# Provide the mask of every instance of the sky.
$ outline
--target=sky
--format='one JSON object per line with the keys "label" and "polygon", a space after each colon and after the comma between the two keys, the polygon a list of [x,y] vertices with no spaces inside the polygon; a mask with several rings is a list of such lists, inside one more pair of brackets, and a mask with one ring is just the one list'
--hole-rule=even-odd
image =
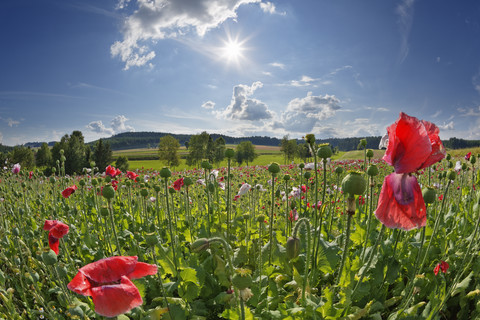
{"label": "sky", "polygon": [[204,131],[238,137],[254,135],[297,138],[313,132],[317,138],[378,136],[385,134],[388,126],[397,120],[400,111],[438,125],[441,138],[480,139],[480,2],[476,0],[455,1],[439,0],[287,0],[1,0],[0,5],[0,143],[11,146],[28,142],[58,141],[62,136],[80,129],[87,142],[127,131],[146,131],[193,134]]}

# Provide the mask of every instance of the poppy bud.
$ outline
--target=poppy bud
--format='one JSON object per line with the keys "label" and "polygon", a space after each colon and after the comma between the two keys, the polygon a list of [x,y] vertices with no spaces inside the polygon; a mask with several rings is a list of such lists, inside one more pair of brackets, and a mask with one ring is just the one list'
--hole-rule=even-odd
{"label": "poppy bud", "polygon": [[300,169],[304,169],[305,166],[304,163],[300,163],[299,166]]}
{"label": "poppy bud", "polygon": [[274,162],[269,165],[268,170],[273,175],[275,175],[280,172],[280,167],[278,163]]}
{"label": "poppy bud", "polygon": [[85,186],[85,184],[86,184],[84,179],[82,179],[79,181],[79,185],[81,186]]}
{"label": "poppy bud", "polygon": [[286,174],[283,176],[283,180],[285,181],[289,181],[290,179],[290,175]]}
{"label": "poppy bud", "polygon": [[258,215],[256,220],[258,221],[256,222],[263,223],[265,220],[265,215],[261,214],[259,215]]}
{"label": "poppy bud", "polygon": [[54,167],[51,168],[52,173],[56,173],[56,168]]}
{"label": "poppy bud", "polygon": [[361,173],[356,171],[350,171],[348,175],[342,180],[342,188],[345,193],[349,194],[349,198],[353,198],[355,194],[356,195],[360,195],[364,193],[366,189],[366,181],[363,177]]}
{"label": "poppy bud", "polygon": [[286,243],[286,249],[287,257],[289,260],[295,258],[299,255],[300,247],[300,239],[295,237],[289,237]]}
{"label": "poppy bud", "polygon": [[62,155],[60,158],[61,163],[62,162],[65,162],[66,161],[66,157]]}
{"label": "poppy bud", "polygon": [[189,186],[193,184],[193,180],[189,177],[185,177],[183,181],[183,182],[185,186]]}
{"label": "poppy bud", "polygon": [[338,175],[342,174],[344,170],[343,167],[336,167],[335,169],[335,173]]}
{"label": "poppy bud", "polygon": [[362,147],[366,147],[367,143],[367,140],[365,139],[361,139],[360,142],[360,146]]}
{"label": "poppy bud", "polygon": [[434,203],[436,197],[436,193],[434,188],[430,187],[426,186],[428,187],[423,188],[422,193],[424,200],[424,201],[426,204],[430,204]]}
{"label": "poppy bud", "polygon": [[55,183],[56,179],[55,181],[55,177],[51,176],[53,177],[50,177],[50,183],[53,183],[51,184]]}
{"label": "poppy bud", "polygon": [[101,216],[106,217],[109,215],[108,208],[106,206],[102,206],[100,209],[100,212]]}
{"label": "poppy bud", "polygon": [[169,168],[167,167],[163,167],[160,171],[160,175],[161,177],[166,179],[170,177],[171,176],[171,172]]}
{"label": "poppy bud", "polygon": [[332,151],[329,144],[324,144],[320,145],[318,150],[317,153],[318,157],[324,159],[330,158],[332,155]]}
{"label": "poppy bud", "polygon": [[209,192],[213,193],[215,191],[215,187],[213,183],[209,182],[207,187]]}
{"label": "poppy bud", "polygon": [[102,193],[103,197],[109,200],[113,199],[115,195],[115,190],[112,185],[107,185],[103,188]]}
{"label": "poppy bud", "polygon": [[471,155],[470,160],[470,162],[472,165],[476,163],[476,156],[475,155]]}
{"label": "poppy bud", "polygon": [[454,166],[452,161],[448,161],[448,168],[453,168]]}
{"label": "poppy bud", "polygon": [[307,172],[304,173],[304,178],[308,180],[311,176],[311,173],[307,171]]}
{"label": "poppy bud", "polygon": [[49,251],[45,252],[42,253],[42,258],[45,264],[48,265],[55,265],[53,264],[57,263],[57,257],[56,253],[52,250],[50,249]]}
{"label": "poppy bud", "polygon": [[312,146],[315,144],[315,135],[313,134],[307,134],[305,137],[305,141]]}
{"label": "poppy bud", "polygon": [[366,153],[366,156],[371,159],[374,155],[374,153],[372,149],[368,149]]}
{"label": "poppy bud", "polygon": [[149,233],[145,235],[146,244],[150,247],[152,247],[156,245],[159,242],[157,237],[155,233]]}
{"label": "poppy bud", "polygon": [[140,191],[140,193],[142,197],[147,197],[148,195],[148,190],[144,188],[143,187]]}
{"label": "poppy bud", "polygon": [[281,194],[280,189],[277,189],[275,193],[275,195],[278,199],[279,198]]}
{"label": "poppy bud", "polygon": [[64,155],[64,149],[62,149],[58,152],[60,152],[60,155]]}
{"label": "poppy bud", "polygon": [[455,171],[451,170],[449,170],[447,174],[447,178],[450,180],[454,181],[456,177],[456,175],[457,175]]}
{"label": "poppy bud", "polygon": [[467,168],[467,167],[466,163],[462,163],[462,167],[461,167],[464,172]]}
{"label": "poppy bud", "polygon": [[368,166],[367,170],[367,174],[372,177],[377,176],[379,172],[377,166],[374,164],[372,164]]}
{"label": "poppy bud", "polygon": [[451,160],[451,155],[449,154],[447,154],[445,158],[448,162],[449,161]]}
{"label": "poppy bud", "polygon": [[251,276],[246,269],[238,269],[240,270],[240,274],[238,270],[237,269],[237,273],[233,276],[232,281],[233,285],[240,290],[244,290],[252,285],[252,278]]}
{"label": "poppy bud", "polygon": [[201,162],[201,167],[204,169],[210,169],[210,165],[211,166],[209,162],[205,160]]}
{"label": "poppy bud", "polygon": [[229,148],[225,150],[225,157],[226,157],[230,159],[234,157],[235,153],[235,151],[233,149]]}
{"label": "poppy bud", "polygon": [[193,243],[190,245],[191,251],[196,252],[200,252],[205,250],[208,249],[210,243],[209,243],[208,239],[204,238],[199,238],[201,239],[198,239]]}

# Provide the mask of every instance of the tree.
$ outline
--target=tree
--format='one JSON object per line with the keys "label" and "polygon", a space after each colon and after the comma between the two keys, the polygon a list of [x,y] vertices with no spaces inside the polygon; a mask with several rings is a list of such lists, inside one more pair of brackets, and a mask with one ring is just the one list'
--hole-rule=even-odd
{"label": "tree", "polygon": [[67,147],[64,154],[66,158],[65,167],[65,173],[69,174],[78,173],[82,172],[82,169],[87,166],[85,155],[85,148],[84,139],[83,135],[81,131],[73,131],[71,135],[68,138]]}
{"label": "tree", "polygon": [[187,156],[187,165],[198,164],[203,159],[207,158],[207,147],[210,135],[205,131],[198,135],[192,135],[189,142],[189,153]]}
{"label": "tree", "polygon": [[295,156],[297,153],[297,143],[295,139],[288,139],[288,135],[287,135],[282,138],[280,145],[281,147],[281,151],[284,155],[284,160],[286,165],[288,159],[288,161],[294,160]]}
{"label": "tree", "polygon": [[123,172],[125,172],[127,171],[129,167],[128,158],[125,156],[119,156],[116,161],[115,163],[115,167]]}
{"label": "tree", "polygon": [[180,147],[180,142],[171,135],[167,135],[160,138],[160,141],[158,146],[159,154],[159,160],[166,162],[168,166],[172,166],[174,167],[180,165],[180,160],[177,152]]}
{"label": "tree", "polygon": [[94,149],[93,156],[93,160],[95,161],[96,167],[98,167],[100,172],[103,172],[108,165],[112,162],[112,152],[110,148],[110,144],[107,142],[108,143],[103,143],[102,139],[99,139],[96,144]]}
{"label": "tree", "polygon": [[258,155],[255,151],[255,146],[250,142],[252,141],[243,141],[238,145],[237,146],[235,156],[236,156],[236,160],[239,165],[243,162],[245,161],[248,167],[248,163],[253,161]]}
{"label": "tree", "polygon": [[303,143],[303,144],[298,145],[298,156],[305,162],[307,162],[308,159],[312,157],[312,155],[309,147],[307,143]]}
{"label": "tree", "polygon": [[215,140],[214,144],[216,145],[214,147],[215,151],[214,162],[218,164],[219,163],[225,158],[225,153],[226,145],[225,141],[223,137],[219,137]]}
{"label": "tree", "polygon": [[35,160],[34,153],[31,149],[32,148],[21,146],[17,146],[8,154],[8,159],[10,159],[10,162],[14,164],[18,163],[20,164],[22,168],[30,169],[34,168],[35,164]]}
{"label": "tree", "polygon": [[37,151],[35,159],[36,161],[36,166],[40,167],[45,166],[51,166],[52,164],[52,154],[50,149],[47,143],[43,142],[39,150]]}

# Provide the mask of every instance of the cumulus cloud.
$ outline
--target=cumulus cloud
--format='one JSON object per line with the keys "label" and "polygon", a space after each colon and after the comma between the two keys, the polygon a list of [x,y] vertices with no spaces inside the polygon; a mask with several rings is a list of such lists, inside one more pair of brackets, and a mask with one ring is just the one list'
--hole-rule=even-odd
{"label": "cumulus cloud", "polygon": [[118,115],[110,121],[111,128],[106,127],[101,120],[91,122],[85,127],[93,132],[100,134],[106,134],[110,135],[117,134],[123,132],[131,132],[135,129],[131,126],[126,124],[127,118],[123,115]]}
{"label": "cumulus cloud", "polygon": [[267,105],[261,101],[251,97],[257,89],[263,86],[262,82],[257,81],[250,86],[241,84],[234,87],[231,102],[226,108],[226,109],[217,113],[217,117],[226,119],[239,120],[246,120],[253,121],[269,119],[273,118],[273,113],[269,110]]}
{"label": "cumulus cloud", "polygon": [[443,130],[454,130],[454,123],[455,122],[451,121],[447,123],[445,122],[444,121],[443,125],[438,125],[439,128]]}
{"label": "cumulus cloud", "polygon": [[[214,1],[206,0],[136,0],[137,8],[131,15],[126,17],[123,27],[123,40],[115,42],[111,47],[111,56],[120,58],[125,64],[125,69],[135,66],[141,66],[147,64],[155,57],[155,52],[148,47],[147,42],[154,42],[162,39],[178,37],[188,33],[195,32],[200,36],[204,36],[209,30],[215,28],[227,20],[236,18],[238,9],[241,5],[251,3],[260,3],[262,0],[218,0]],[[130,0],[119,0],[117,8],[121,9],[129,4]],[[265,3],[262,10],[275,10],[273,4]]]}
{"label": "cumulus cloud", "polygon": [[320,79],[315,79],[305,75],[303,75],[300,80],[292,80],[289,84],[295,87],[300,87],[309,86],[313,84],[311,83]]}
{"label": "cumulus cloud", "polygon": [[208,102],[203,103],[201,107],[207,109],[213,109],[215,107],[215,103],[211,101],[206,101]]}
{"label": "cumulus cloud", "polygon": [[273,125],[274,128],[282,128],[288,131],[297,132],[311,132],[314,127],[321,121],[330,118],[334,116],[336,111],[340,109],[339,101],[334,95],[316,96],[312,95],[312,92],[308,92],[307,96],[303,98],[296,98],[290,101],[285,112],[281,115],[281,119],[279,121],[275,121]]}
{"label": "cumulus cloud", "polygon": [[262,2],[261,4],[260,2],[260,7],[263,11],[267,13],[274,14],[286,15],[286,12],[278,12],[274,4],[270,2]]}

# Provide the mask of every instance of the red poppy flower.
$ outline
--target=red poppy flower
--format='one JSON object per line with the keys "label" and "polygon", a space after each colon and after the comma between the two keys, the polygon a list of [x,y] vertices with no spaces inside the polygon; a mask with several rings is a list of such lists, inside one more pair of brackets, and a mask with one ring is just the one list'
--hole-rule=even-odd
{"label": "red poppy flower", "polygon": [[129,179],[134,180],[138,177],[138,173],[137,175],[136,173],[131,171],[127,171],[127,173],[126,174]]}
{"label": "red poppy flower", "polygon": [[65,198],[67,198],[72,194],[78,189],[76,185],[75,185],[68,187],[64,190],[62,192],[62,196]]}
{"label": "red poppy flower", "polygon": [[117,177],[116,176],[121,174],[121,170],[117,169],[116,168],[109,165],[106,169],[105,172],[105,174],[111,176],[113,178]]}
{"label": "red poppy flower", "polygon": [[153,275],[157,273],[157,266],[155,265],[139,262],[136,256],[127,257],[123,256],[116,256],[103,259],[89,264],[79,269],[78,273],[70,282],[67,287],[71,290],[79,294],[92,297],[95,308],[95,312],[102,316],[113,317],[127,312],[133,308],[140,306],[143,302],[137,287],[129,279],[137,279],[149,275]]}
{"label": "red poppy flower", "polygon": [[184,184],[184,179],[183,177],[178,179],[173,183],[173,186],[174,190],[179,191]]}
{"label": "red poppy flower", "polygon": [[385,177],[375,213],[376,217],[387,227],[392,228],[400,228],[405,230],[409,230],[413,228],[418,228],[426,225],[426,209],[421,190],[416,178],[408,174],[401,174],[393,173]]}
{"label": "red poppy flower", "polygon": [[465,160],[468,161],[469,161],[471,156],[471,152],[468,152],[465,156]]}
{"label": "red poppy flower", "polygon": [[447,262],[443,261],[440,262],[442,263],[438,263],[434,269],[434,273],[436,277],[440,270],[444,273],[446,273],[449,267],[449,264]]}
{"label": "red poppy flower", "polygon": [[383,159],[395,168],[395,173],[411,173],[429,166],[439,161],[445,157],[446,151],[438,135],[439,131],[438,127],[433,123],[415,118],[401,112],[398,120],[387,129],[388,133],[388,144],[386,152]]}
{"label": "red poppy flower", "polygon": [[29,179],[32,179],[33,173],[33,171],[30,171],[29,174]]}
{"label": "red poppy flower", "polygon": [[59,239],[63,238],[69,231],[69,226],[59,221],[55,220],[46,220],[43,229],[49,231],[48,239],[50,248],[58,255],[59,251]]}

